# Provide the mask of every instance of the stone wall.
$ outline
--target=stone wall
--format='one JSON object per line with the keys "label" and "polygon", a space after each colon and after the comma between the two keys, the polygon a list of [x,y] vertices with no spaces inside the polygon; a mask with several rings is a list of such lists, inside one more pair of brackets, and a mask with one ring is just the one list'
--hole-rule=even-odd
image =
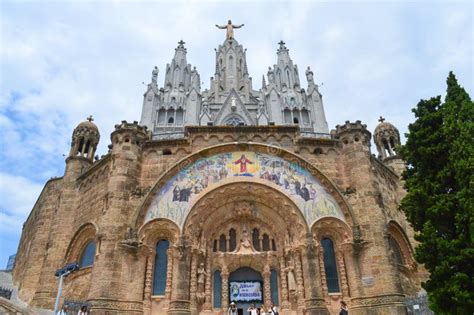
{"label": "stone wall", "polygon": [[[404,293],[414,293],[419,283],[416,270],[405,271],[406,278],[399,276],[404,272],[391,262],[392,256],[387,240],[387,223],[395,221],[413,243],[413,233],[397,206],[403,195],[403,189],[395,173],[373,158],[370,151],[370,134],[360,122],[338,126],[333,139],[314,139],[300,137],[296,127],[226,127],[191,127],[187,129],[187,137],[179,140],[150,141],[146,132],[139,125],[122,122],[111,135],[112,145],[110,152],[84,172],[79,170],[81,166],[70,160],[64,178],[48,182],[24,227],[14,274],[15,283],[19,286],[20,294],[30,305],[52,308],[57,287],[54,271],[68,262],[79,259],[80,243],[88,238],[96,241],[97,249],[93,268],[86,268],[69,277],[65,283],[64,299],[90,300],[97,313],[120,310],[125,313],[147,313],[153,308],[146,291],[151,276],[149,271],[154,245],[141,244],[138,235],[141,224],[139,211],[159,179],[165,180],[169,170],[177,165],[178,169],[189,165],[188,156],[210,147],[228,143],[236,150],[241,150],[253,142],[267,145],[267,153],[280,156],[285,151],[293,152],[307,161],[324,177],[332,193],[345,202],[351,219],[348,223],[353,235],[345,236],[353,240],[352,245],[344,245],[336,249],[340,265],[347,270],[346,281],[350,284],[344,297],[355,313],[364,314],[376,305],[383,312],[403,313],[400,305]],[[330,297],[322,290],[326,305],[335,312],[342,296]],[[167,302],[154,298],[152,304],[167,308]],[[88,224],[93,227],[82,234],[81,229]],[[319,281],[324,288],[324,280]]]}

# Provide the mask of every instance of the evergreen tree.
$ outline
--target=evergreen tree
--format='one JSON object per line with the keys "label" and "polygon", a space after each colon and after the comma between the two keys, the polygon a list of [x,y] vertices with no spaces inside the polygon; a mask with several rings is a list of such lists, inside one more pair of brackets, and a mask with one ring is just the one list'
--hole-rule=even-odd
{"label": "evergreen tree", "polygon": [[438,314],[474,314],[474,308],[474,144],[474,104],[465,90],[458,83],[452,71],[447,79],[447,93],[443,104],[440,96],[425,100],[421,100],[413,110],[416,118],[415,122],[409,125],[406,144],[398,150],[408,165],[404,175],[407,194],[400,205],[417,233],[415,239],[420,242],[415,251],[415,259],[424,265],[430,273],[430,278],[423,286],[429,294],[430,307]]}

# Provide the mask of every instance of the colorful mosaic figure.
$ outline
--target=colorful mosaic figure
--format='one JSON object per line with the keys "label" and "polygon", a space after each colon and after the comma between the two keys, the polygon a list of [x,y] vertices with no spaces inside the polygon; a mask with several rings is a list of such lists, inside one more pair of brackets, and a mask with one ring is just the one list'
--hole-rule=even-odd
{"label": "colorful mosaic figure", "polygon": [[240,164],[240,173],[247,173],[247,164],[253,164],[253,162],[246,158],[245,154],[241,154],[243,155],[236,161],[234,161],[234,164]]}
{"label": "colorful mosaic figure", "polygon": [[271,155],[253,152],[231,152],[200,159],[183,169],[164,185],[155,197],[150,206],[147,214],[146,221],[161,217],[170,219],[182,226],[189,211],[190,204],[204,189],[216,185],[221,181],[229,177],[237,176],[256,177],[270,182],[280,187],[286,194],[290,196],[300,209],[310,225],[320,218],[328,216],[336,217],[345,220],[334,199],[314,177],[308,171],[297,164]]}

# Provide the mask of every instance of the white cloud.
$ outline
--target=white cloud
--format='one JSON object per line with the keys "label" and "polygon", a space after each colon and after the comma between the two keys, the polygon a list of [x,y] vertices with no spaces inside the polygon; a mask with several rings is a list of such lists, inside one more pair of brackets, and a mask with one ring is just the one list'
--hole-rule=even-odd
{"label": "white cloud", "polygon": [[43,184],[39,184],[32,181],[27,178],[21,176],[17,176],[2,172],[0,172],[0,198],[2,201],[1,207],[3,212],[16,217],[24,219],[28,215],[37,199],[43,187]]}

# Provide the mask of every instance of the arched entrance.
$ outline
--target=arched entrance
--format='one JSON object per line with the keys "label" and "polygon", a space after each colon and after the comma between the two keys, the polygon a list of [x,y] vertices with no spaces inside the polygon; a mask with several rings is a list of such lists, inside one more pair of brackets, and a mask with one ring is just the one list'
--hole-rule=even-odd
{"label": "arched entrance", "polygon": [[[165,219],[175,222],[180,230],[180,236],[170,249],[172,265],[167,280],[170,285],[170,292],[168,314],[181,314],[226,311],[230,298],[230,273],[243,268],[251,268],[262,277],[262,300],[268,306],[272,301],[283,309],[298,311],[324,311],[325,307],[318,278],[320,273],[319,246],[309,228],[315,222],[324,217],[334,217],[344,222],[349,217],[348,209],[331,187],[327,179],[303,161],[299,161],[286,152],[275,155],[264,145],[249,145],[246,151],[228,151],[227,147],[217,146],[190,157],[181,168],[173,168],[159,180],[142,206],[136,218],[137,222],[148,222]],[[220,295],[213,293],[220,291]]]}
{"label": "arched entrance", "polygon": [[229,278],[229,301],[236,303],[239,313],[245,314],[250,305],[253,304],[259,307],[264,303],[263,280],[261,273],[249,267],[242,267],[230,273]]}
{"label": "arched entrance", "polygon": [[[191,247],[199,249],[193,252],[191,259],[190,293],[191,309],[195,309],[197,313],[208,310],[213,311],[226,310],[233,297],[232,284],[236,285],[240,281],[246,282],[247,289],[260,289],[259,294],[255,300],[241,297],[236,302],[238,307],[246,311],[250,303],[268,306],[273,302],[284,309],[296,309],[304,307],[306,296],[311,297],[311,290],[305,291],[303,280],[308,270],[307,260],[301,252],[293,250],[289,244],[306,244],[309,231],[302,213],[292,201],[278,190],[264,183],[239,180],[226,183],[210,191],[199,199],[192,207],[184,223],[183,232]],[[292,299],[291,301],[287,278],[292,279]]]}

